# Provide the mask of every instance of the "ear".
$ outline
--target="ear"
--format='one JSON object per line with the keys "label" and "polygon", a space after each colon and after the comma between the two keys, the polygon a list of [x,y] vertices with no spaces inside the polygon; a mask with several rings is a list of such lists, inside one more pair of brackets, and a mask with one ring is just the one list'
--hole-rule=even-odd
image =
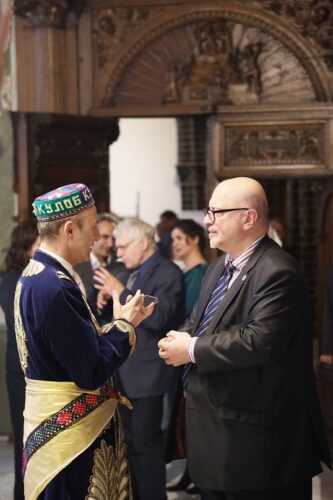
{"label": "ear", "polygon": [[140,241],[140,244],[143,251],[146,251],[147,250],[149,246],[148,241],[146,237],[142,237]]}
{"label": "ear", "polygon": [[72,221],[70,220],[69,220],[62,226],[62,230],[64,234],[67,238],[72,238],[73,236],[74,225]]}
{"label": "ear", "polygon": [[200,244],[199,243],[199,236],[195,236],[192,238],[190,238],[191,242],[192,242],[196,245]]}
{"label": "ear", "polygon": [[258,215],[256,210],[254,209],[251,209],[247,210],[244,216],[244,225],[246,229],[248,229],[252,228],[255,224],[258,218]]}

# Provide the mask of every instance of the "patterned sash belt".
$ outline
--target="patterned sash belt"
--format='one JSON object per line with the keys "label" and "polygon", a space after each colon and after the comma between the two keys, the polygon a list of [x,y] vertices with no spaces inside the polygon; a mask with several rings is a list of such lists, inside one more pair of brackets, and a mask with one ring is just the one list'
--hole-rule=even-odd
{"label": "patterned sash belt", "polygon": [[114,391],[111,384],[108,383],[100,388],[100,395],[88,393],[83,393],[73,400],[68,404],[38,425],[30,434],[26,440],[23,452],[23,474],[24,476],[27,464],[32,455],[47,442],[82,419],[108,399],[126,400]]}

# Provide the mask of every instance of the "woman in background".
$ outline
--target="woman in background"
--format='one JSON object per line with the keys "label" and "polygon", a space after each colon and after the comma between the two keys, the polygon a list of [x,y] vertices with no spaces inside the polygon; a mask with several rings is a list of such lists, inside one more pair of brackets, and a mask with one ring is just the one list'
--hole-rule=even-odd
{"label": "woman in background", "polygon": [[204,254],[206,243],[205,233],[203,227],[192,219],[180,219],[174,225],[171,232],[172,248],[173,257],[177,260],[183,261],[184,265],[183,269],[185,282],[185,314],[187,318],[191,313],[199,294],[202,279],[208,266]]}
{"label": "woman in background", "polygon": [[25,384],[24,375],[20,363],[16,342],[14,322],[14,299],[16,284],[21,273],[28,263],[39,243],[39,238],[36,223],[35,221],[26,221],[17,225],[12,232],[10,246],[5,257],[3,266],[0,272],[0,305],[4,311],[7,329],[6,364],[6,380],[9,399],[11,421],[15,439],[14,447],[15,467],[15,475],[14,500],[24,500],[24,496],[22,472],[23,425],[23,412],[25,404]]}
{"label": "woman in background", "polygon": [[[208,266],[204,254],[206,243],[205,233],[203,227],[192,219],[179,219],[173,226],[171,231],[172,251],[173,257],[184,264],[183,268],[185,284],[185,312],[186,318],[190,316],[191,312],[200,292],[201,282]],[[184,401],[183,390],[181,382],[176,393],[168,434],[167,453],[167,461],[177,458],[184,458],[186,455],[184,433]],[[194,487],[189,487],[192,482],[186,467],[182,476],[178,482],[174,485],[167,486],[167,490],[172,491],[176,491],[185,490],[189,493],[194,493],[198,490]]]}

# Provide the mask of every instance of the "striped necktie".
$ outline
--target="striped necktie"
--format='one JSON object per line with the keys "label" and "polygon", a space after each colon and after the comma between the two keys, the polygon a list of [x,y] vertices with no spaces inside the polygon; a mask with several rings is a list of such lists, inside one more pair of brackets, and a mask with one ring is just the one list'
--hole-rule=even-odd
{"label": "striped necktie", "polygon": [[[232,261],[228,261],[225,268],[223,273],[219,279],[211,295],[208,303],[202,317],[194,336],[199,337],[205,334],[208,328],[209,324],[222,300],[227,291],[229,283],[232,277],[233,272],[236,268],[233,266]],[[185,387],[187,383],[190,370],[192,366],[192,363],[189,363],[184,366],[183,377],[182,376],[183,383],[183,387]]]}

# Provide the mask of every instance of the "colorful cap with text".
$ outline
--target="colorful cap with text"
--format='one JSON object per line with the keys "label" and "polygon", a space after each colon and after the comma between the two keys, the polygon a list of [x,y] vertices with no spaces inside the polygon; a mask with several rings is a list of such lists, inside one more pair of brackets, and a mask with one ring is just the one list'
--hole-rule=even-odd
{"label": "colorful cap with text", "polygon": [[86,185],[79,183],[74,183],[56,189],[40,196],[33,201],[33,210],[35,215],[39,221],[52,221],[62,219],[74,215],[91,206],[95,203],[92,195],[89,189]]}

